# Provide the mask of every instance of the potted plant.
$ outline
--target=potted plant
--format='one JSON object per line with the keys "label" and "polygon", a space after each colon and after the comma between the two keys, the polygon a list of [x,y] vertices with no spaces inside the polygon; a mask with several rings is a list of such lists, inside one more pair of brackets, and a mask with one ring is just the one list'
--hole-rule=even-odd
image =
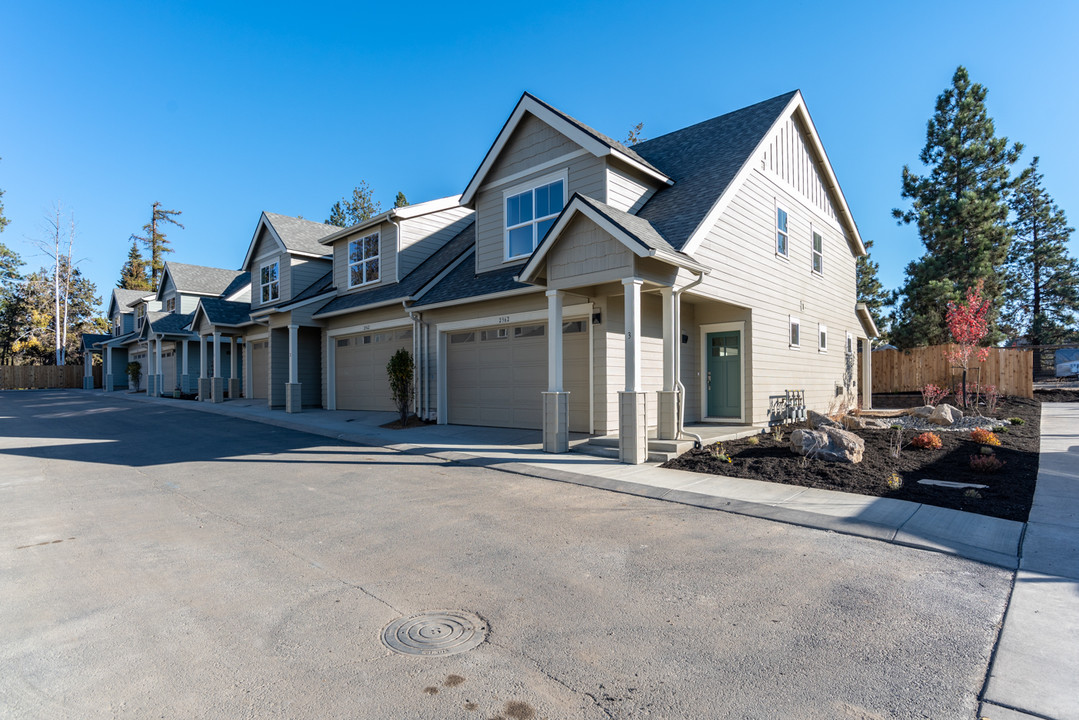
{"label": "potted plant", "polygon": [[133,361],[126,366],[127,375],[128,375],[132,386],[131,391],[136,392],[140,389],[139,388],[142,372],[140,363]]}

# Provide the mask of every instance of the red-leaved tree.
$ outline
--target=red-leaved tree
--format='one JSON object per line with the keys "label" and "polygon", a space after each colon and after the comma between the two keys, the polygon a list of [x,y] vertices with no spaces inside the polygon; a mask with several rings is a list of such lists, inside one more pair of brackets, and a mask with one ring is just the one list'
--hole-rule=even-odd
{"label": "red-leaved tree", "polygon": [[990,300],[983,297],[984,280],[979,280],[976,286],[968,288],[963,302],[948,302],[946,317],[947,326],[956,344],[944,352],[947,360],[955,366],[962,368],[962,393],[959,399],[961,404],[968,405],[967,386],[967,375],[972,357],[976,357],[979,362],[983,362],[988,358],[989,348],[978,346],[988,333],[988,323],[987,318],[990,307]]}

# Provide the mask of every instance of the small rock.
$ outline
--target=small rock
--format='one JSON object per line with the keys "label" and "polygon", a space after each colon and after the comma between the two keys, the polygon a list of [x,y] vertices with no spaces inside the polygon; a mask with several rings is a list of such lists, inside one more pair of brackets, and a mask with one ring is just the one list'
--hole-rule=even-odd
{"label": "small rock", "polygon": [[921,418],[929,418],[933,413],[935,409],[933,405],[926,405],[920,407],[914,408],[909,411],[909,415]]}
{"label": "small rock", "polygon": [[862,461],[865,445],[864,440],[851,432],[835,427],[823,426],[816,430],[807,430],[801,429],[793,431],[790,439],[792,451],[797,454],[833,462],[846,462],[857,463]]}
{"label": "small rock", "polygon": [[841,419],[841,423],[844,428],[848,430],[858,430],[865,429],[867,425],[866,421],[859,417],[851,415],[844,415]]}
{"label": "small rock", "polygon": [[822,427],[826,427],[841,428],[840,424],[832,420],[825,415],[811,410],[809,410],[807,414],[808,420],[811,426],[815,429]]}
{"label": "small rock", "polygon": [[936,407],[933,412],[928,418],[928,422],[938,425],[945,426],[951,425],[964,417],[963,412],[954,406],[947,404],[941,404]]}
{"label": "small rock", "polygon": [[895,422],[888,422],[883,420],[871,418],[864,420],[864,427],[867,429],[889,429]]}

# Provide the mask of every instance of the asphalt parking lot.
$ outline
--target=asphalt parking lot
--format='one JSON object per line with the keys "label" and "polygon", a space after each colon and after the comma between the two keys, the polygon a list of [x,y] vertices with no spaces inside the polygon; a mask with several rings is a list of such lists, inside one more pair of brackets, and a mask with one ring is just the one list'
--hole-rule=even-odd
{"label": "asphalt parking lot", "polygon": [[[187,717],[234,718],[818,718],[974,718],[1013,573],[959,558],[854,537],[337,442],[284,429],[168,407],[141,405],[56,391],[0,393],[0,714],[12,718]],[[462,610],[484,619],[487,641],[463,654],[407,657],[387,649],[379,638],[384,627],[402,617],[433,610]]]}

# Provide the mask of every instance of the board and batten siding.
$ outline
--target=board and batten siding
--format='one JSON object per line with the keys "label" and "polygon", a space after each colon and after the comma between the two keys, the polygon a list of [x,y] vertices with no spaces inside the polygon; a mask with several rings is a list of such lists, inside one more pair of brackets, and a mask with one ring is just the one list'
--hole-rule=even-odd
{"label": "board and batten siding", "polygon": [[648,201],[655,192],[655,188],[638,178],[612,164],[607,165],[607,198],[605,202],[614,208],[634,214]]}
{"label": "board and batten siding", "polygon": [[472,211],[462,206],[428,214],[400,221],[400,238],[397,265],[397,280],[403,279],[420,264],[457,235],[470,222]]}
{"label": "board and batten siding", "polygon": [[606,159],[586,153],[570,158],[566,163],[543,168],[535,172],[524,175],[529,169],[558,158],[582,150],[578,145],[531,115],[526,115],[502,150],[475,199],[476,216],[476,261],[477,273],[499,268],[505,263],[503,191],[564,170],[567,174],[566,201],[576,192],[606,203]]}
{"label": "board and batten siding", "polygon": [[[392,223],[383,222],[336,241],[333,245],[333,279],[339,295],[373,288],[396,281],[396,255],[397,229]],[[379,250],[379,281],[349,289],[349,242],[370,235],[378,231],[380,243]]]}
{"label": "board and batten siding", "polygon": [[825,186],[819,170],[818,160],[814,158],[805,140],[805,133],[801,124],[791,116],[781,123],[766,144],[760,166],[761,170],[777,178],[833,222],[838,223],[838,218],[830,194]]}
{"label": "board and batten siding", "polygon": [[[767,423],[770,399],[789,389],[805,390],[809,408],[824,411],[836,400],[836,388],[844,383],[847,364],[844,351],[845,333],[864,336],[855,312],[856,296],[855,258],[844,230],[807,198],[762,170],[751,171],[694,255],[706,266],[723,268],[723,272],[710,274],[698,289],[701,294],[753,310],[748,326],[750,352],[747,358],[747,385],[751,390],[751,414],[746,420],[756,424]],[[788,211],[788,258],[776,255],[775,214],[777,200]],[[822,235],[824,250],[823,276],[812,271],[811,227]],[[800,320],[801,346],[797,349],[789,347],[789,321],[792,316]],[[829,346],[827,353],[817,352],[818,324],[827,326]]]}

